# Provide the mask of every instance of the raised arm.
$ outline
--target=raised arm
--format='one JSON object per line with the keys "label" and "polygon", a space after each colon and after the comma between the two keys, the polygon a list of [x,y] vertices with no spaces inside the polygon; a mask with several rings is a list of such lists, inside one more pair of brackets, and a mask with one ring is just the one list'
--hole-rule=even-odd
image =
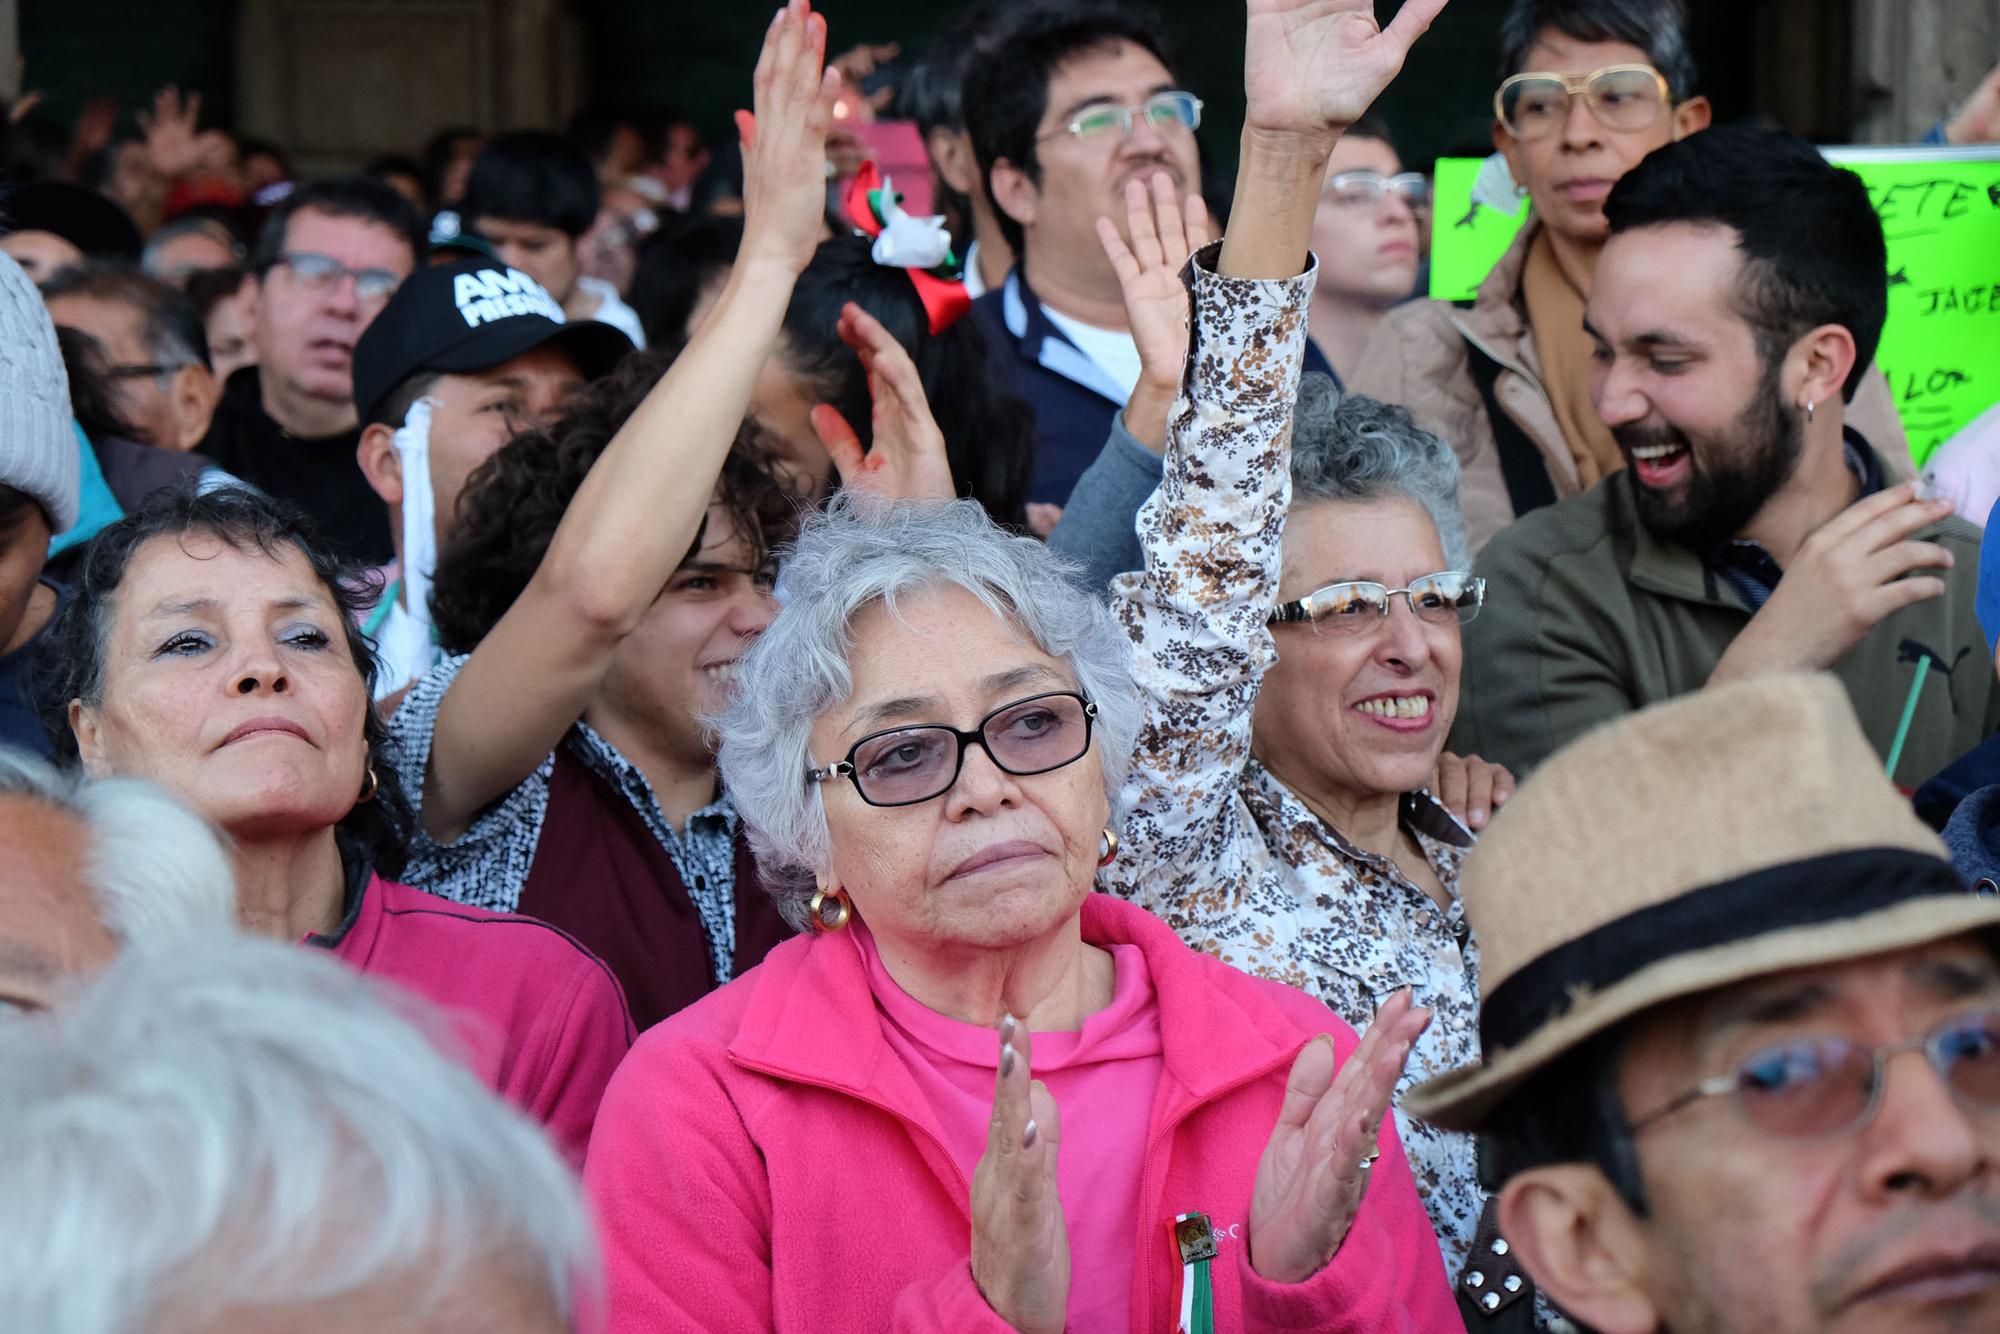
{"label": "raised arm", "polygon": [[1245,122],[1233,222],[1217,254],[1199,253],[1187,273],[1192,292],[1192,350],[1168,427],[1164,477],[1139,517],[1146,570],[1113,582],[1113,607],[1133,641],[1148,713],[1127,783],[1129,848],[1107,872],[1118,890],[1163,916],[1192,940],[1211,941],[1233,963],[1228,944],[1262,855],[1236,789],[1251,747],[1251,718],[1261,677],[1276,655],[1266,622],[1276,595],[1284,515],[1289,501],[1289,429],[1301,371],[1312,280],[1307,244],[1327,159],[1342,130],[1364,112],[1445,0],[1409,0],[1388,30],[1378,30],[1366,0],[1249,0]]}
{"label": "raised arm", "polygon": [[580,486],[529,585],[471,656],[440,703],[423,790],[422,821],[431,838],[447,843],[465,830],[479,810],[530,775],[589,705],[620,642],[634,630],[696,537],[718,473],[746,415],[756,374],[774,348],[792,289],[819,240],[823,214],[825,146],[839,76],[824,68],[825,22],[804,0],[792,0],[768,28],[754,80],[755,118],[742,117],[745,146],[745,232],[739,255],[712,315],[607,447]]}

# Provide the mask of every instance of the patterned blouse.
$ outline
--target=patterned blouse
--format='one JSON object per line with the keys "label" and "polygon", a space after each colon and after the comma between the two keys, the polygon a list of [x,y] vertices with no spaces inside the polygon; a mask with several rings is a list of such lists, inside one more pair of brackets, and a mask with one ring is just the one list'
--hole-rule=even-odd
{"label": "patterned blouse", "polygon": [[[1477,1061],[1477,956],[1457,895],[1458,870],[1471,836],[1424,791],[1404,796],[1401,817],[1451,898],[1445,909],[1385,858],[1355,847],[1251,756],[1251,717],[1262,675],[1277,658],[1267,619],[1276,601],[1284,520],[1290,499],[1289,436],[1316,268],[1287,281],[1231,281],[1213,274],[1213,248],[1190,263],[1193,345],[1182,393],[1171,416],[1163,482],[1138,517],[1148,568],[1113,581],[1112,606],[1132,640],[1146,711],[1124,792],[1126,841],[1103,876],[1107,886],[1162,916],[1194,947],[1317,996],[1359,1031],[1392,991],[1408,985],[1434,1018],[1413,1052],[1399,1090]],[[1408,1118],[1397,1109],[1397,1125],[1450,1268],[1456,1274],[1471,1245],[1483,1202],[1473,1140]]]}
{"label": "patterned blouse", "polygon": [[[737,815],[726,793],[690,816],[684,834],[671,829],[643,772],[587,724],[579,720],[562,741],[598,777],[630,803],[671,858],[699,913],[718,987],[732,978],[735,950],[735,840]],[[419,824],[409,846],[404,882],[455,901],[502,912],[514,912],[528,878],[547,814],[553,752],[521,783],[478,814],[466,832],[447,846],[433,841]],[[410,799],[419,809],[440,703],[470,655],[446,658],[415,682],[390,722],[388,754]]]}

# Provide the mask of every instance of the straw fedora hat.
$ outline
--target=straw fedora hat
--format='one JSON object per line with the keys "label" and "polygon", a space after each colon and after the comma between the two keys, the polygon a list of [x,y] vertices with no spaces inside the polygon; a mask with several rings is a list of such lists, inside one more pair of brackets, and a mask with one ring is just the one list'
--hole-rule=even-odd
{"label": "straw fedora hat", "polygon": [[1522,1081],[1588,1039],[1657,1004],[1782,970],[1860,958],[2000,924],[2000,899],[1968,891],[1940,842],[1889,783],[1838,682],[1826,675],[1785,675],[1704,691],[1636,713],[1586,735],[1548,760],[1496,817],[1463,866],[1460,888],[1482,959],[1481,1064],[1449,1073],[1410,1092],[1404,1110],[1447,1128],[1475,1131]]}

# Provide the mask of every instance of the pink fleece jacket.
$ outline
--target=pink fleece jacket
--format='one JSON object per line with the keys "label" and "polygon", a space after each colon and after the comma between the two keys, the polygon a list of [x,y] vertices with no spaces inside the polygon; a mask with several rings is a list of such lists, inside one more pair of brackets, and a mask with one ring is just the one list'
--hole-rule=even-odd
{"label": "pink fleece jacket", "polygon": [[[604,1233],[611,1331],[1006,1331],[970,1277],[969,1182],[942,1142],[925,1101],[882,1034],[861,956],[845,941],[799,937],[780,946],[758,968],[645,1033],[612,1080],[599,1113],[584,1176]],[[1093,894],[1082,910],[1086,941],[1140,946],[1158,998],[1164,1066],[1148,1125],[1131,1127],[1130,1151],[1143,1157],[1140,1214],[1133,1222],[1132,1330],[1158,1334],[1176,1327],[1180,1276],[1170,1228],[1177,1213],[1207,1212],[1221,1247],[1212,1272],[1218,1330],[1462,1331],[1439,1251],[1390,1121],[1361,1211],[1330,1265],[1304,1284],[1267,1282],[1248,1265],[1248,1212],[1257,1163],[1278,1114],[1290,1064],[1307,1040],[1327,1032],[1344,1061],[1357,1038],[1319,1002],[1190,950],[1159,920],[1123,901]],[[1091,1115],[1090,1107],[1061,1107],[1066,1124]]]}
{"label": "pink fleece jacket", "polygon": [[621,988],[605,966],[566,933],[536,919],[492,912],[450,901],[373,876],[335,937],[309,936],[306,943],[325,947],[358,971],[388,981],[436,1005],[447,1016],[464,1062],[488,1087],[546,1126],[552,1140],[573,1166],[580,1167],[603,1089],[635,1036]]}

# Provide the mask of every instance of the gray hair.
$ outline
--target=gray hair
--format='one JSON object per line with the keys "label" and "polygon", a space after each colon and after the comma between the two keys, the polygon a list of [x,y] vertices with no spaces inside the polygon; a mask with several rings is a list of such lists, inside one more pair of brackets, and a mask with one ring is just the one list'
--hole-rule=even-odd
{"label": "gray hair", "polygon": [[387,1283],[414,1283],[420,1310],[503,1267],[546,1285],[555,1309],[569,1310],[575,1285],[594,1274],[594,1244],[575,1180],[538,1129],[438,1051],[400,1012],[416,1005],[317,951],[237,935],[174,951],[131,951],[49,1016],[0,1024],[0,1256],[0,1328],[51,1334],[119,1334],[169,1325],[205,1328],[229,1309],[340,1300]]}
{"label": "gray hair", "polygon": [[95,778],[60,770],[29,754],[0,745],[0,793],[35,801],[74,815],[86,828],[85,878],[94,895],[100,921],[119,945],[233,930],[237,917],[232,861],[207,823],[162,789],[138,778]]}
{"label": "gray hair", "polygon": [[1071,567],[1035,539],[1010,535],[995,526],[975,501],[888,503],[843,494],[824,512],[807,520],[783,565],[782,610],[742,660],[736,698],[714,723],[720,736],[719,766],[785,919],[803,929],[816,874],[830,866],[829,832],[821,799],[807,780],[809,732],[816,718],[851,693],[852,621],[878,602],[895,616],[898,600],[949,587],[961,588],[1019,629],[1044,653],[1065,661],[1077,677],[1079,691],[1096,704],[1095,743],[1114,822],[1140,719],[1140,701],[1131,670],[1129,640],[1100,601],[1071,585]]}
{"label": "gray hair", "polygon": [[59,271],[40,287],[45,301],[71,295],[126,306],[141,315],[143,338],[150,356],[169,373],[189,364],[213,368],[204,320],[190,296],[152,273],[101,261],[89,261]]}
{"label": "gray hair", "polygon": [[1459,467],[1454,452],[1440,437],[1419,427],[1409,409],[1358,395],[1342,395],[1327,376],[1309,371],[1303,376],[1293,424],[1291,467],[1294,506],[1317,501],[1370,501],[1397,497],[1420,503],[1434,523],[1448,568],[1468,569],[1471,557],[1458,497]]}
{"label": "gray hair", "polygon": [[1580,43],[1620,43],[1638,48],[1667,81],[1671,96],[1677,103],[1695,95],[1698,72],[1687,39],[1687,18],[1683,0],[1514,0],[1501,23],[1498,39],[1502,80],[1524,71],[1527,54],[1544,30],[1554,30]]}

